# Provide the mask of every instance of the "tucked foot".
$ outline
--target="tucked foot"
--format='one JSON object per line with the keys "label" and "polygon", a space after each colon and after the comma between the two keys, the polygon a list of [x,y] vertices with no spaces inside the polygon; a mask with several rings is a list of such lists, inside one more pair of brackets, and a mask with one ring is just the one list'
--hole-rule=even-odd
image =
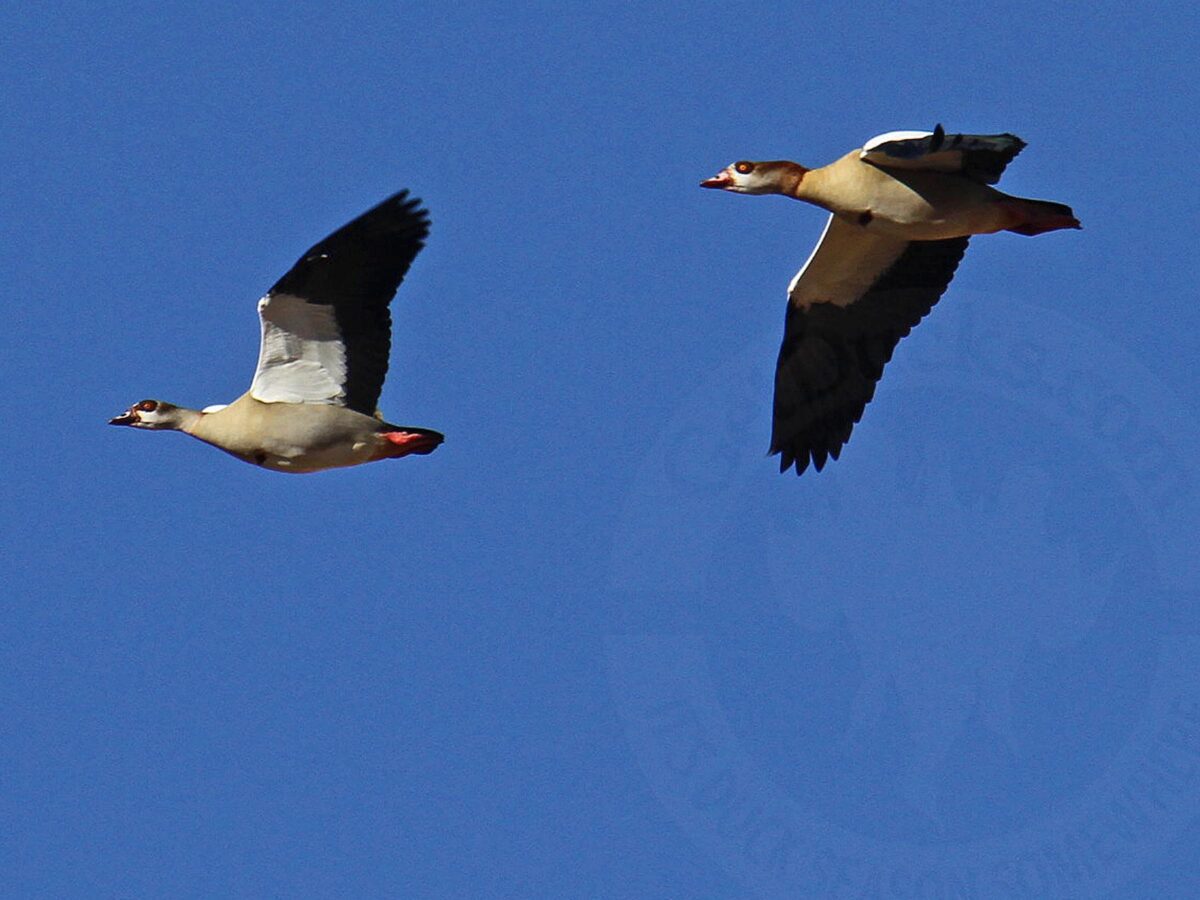
{"label": "tucked foot", "polygon": [[1046,201],[1017,199],[1003,204],[1015,223],[1005,230],[1027,236],[1033,236],[1051,231],[1063,229],[1078,229],[1082,226],[1069,206],[1062,204]]}
{"label": "tucked foot", "polygon": [[379,436],[386,441],[376,459],[391,459],[416,453],[422,455],[433,452],[444,439],[442,435],[437,432],[422,428],[409,431],[382,431]]}

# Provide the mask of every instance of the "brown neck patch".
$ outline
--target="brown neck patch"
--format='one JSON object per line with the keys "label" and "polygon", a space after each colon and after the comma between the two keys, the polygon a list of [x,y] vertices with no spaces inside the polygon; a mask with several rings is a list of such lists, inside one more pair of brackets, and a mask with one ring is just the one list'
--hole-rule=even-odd
{"label": "brown neck patch", "polygon": [[797,196],[801,182],[809,170],[794,162],[786,160],[780,160],[761,164],[765,167],[768,167],[773,179],[777,185],[779,193],[793,197]]}

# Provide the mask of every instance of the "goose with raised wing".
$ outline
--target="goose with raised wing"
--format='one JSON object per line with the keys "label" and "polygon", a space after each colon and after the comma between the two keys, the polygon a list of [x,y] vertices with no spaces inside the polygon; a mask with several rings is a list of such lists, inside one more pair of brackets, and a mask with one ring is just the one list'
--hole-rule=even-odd
{"label": "goose with raised wing", "polygon": [[831,213],[819,243],[789,285],[784,336],[777,363],[770,453],[780,455],[780,472],[793,466],[799,475],[811,464],[819,472],[829,458],[837,459],[855,424],[859,421],[898,342],[930,311],[950,282],[972,235],[1007,231],[1029,236],[1081,226],[1069,206],[1007,195],[992,187],[1026,142],[1011,134],[981,135],[947,134],[939,124],[933,132],[901,131],[882,134],[825,167],[810,169],[790,161],[737,161],[700,186],[746,194],[778,194],[820,206]]}
{"label": "goose with raised wing", "polygon": [[195,410],[151,399],[139,401],[109,423],[143,429],[181,431],[249,463],[281,472],[305,473],[434,451],[444,437],[431,429],[389,424],[377,413],[376,405],[387,372],[391,339],[390,303],[427,236],[430,218],[420,202],[401,191],[359,216],[311,248],[258,302],[262,336],[258,364],[250,389],[232,403]]}

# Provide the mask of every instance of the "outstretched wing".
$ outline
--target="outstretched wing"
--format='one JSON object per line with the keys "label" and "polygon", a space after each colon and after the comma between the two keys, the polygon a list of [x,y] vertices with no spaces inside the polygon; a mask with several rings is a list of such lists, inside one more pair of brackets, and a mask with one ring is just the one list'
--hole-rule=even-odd
{"label": "outstretched wing", "polygon": [[794,465],[797,474],[802,474],[811,462],[818,472],[830,457],[836,459],[874,393],[875,387],[898,342],[930,311],[947,287],[966,248],[969,238],[907,242],[873,234],[832,215],[820,242],[790,286],[785,330],[776,370],[771,453],[780,455],[780,472]]}
{"label": "outstretched wing", "polygon": [[339,404],[369,415],[373,414],[387,372],[391,338],[390,302],[428,234],[429,218],[419,201],[402,190],[312,246],[257,304],[263,331],[258,366],[249,392],[262,402]]}
{"label": "outstretched wing", "polygon": [[939,123],[933,132],[905,131],[890,132],[873,138],[865,144],[860,153],[860,158],[875,165],[887,168],[919,169],[961,173],[974,180],[988,184],[996,184],[1007,165],[1027,144],[1013,134],[982,135],[946,134]]}

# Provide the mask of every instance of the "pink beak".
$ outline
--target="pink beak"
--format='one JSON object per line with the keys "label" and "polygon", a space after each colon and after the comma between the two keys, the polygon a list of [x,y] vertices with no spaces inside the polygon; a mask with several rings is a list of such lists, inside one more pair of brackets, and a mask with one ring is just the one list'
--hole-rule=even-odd
{"label": "pink beak", "polygon": [[711,178],[700,182],[700,186],[706,188],[723,188],[731,184],[733,180],[727,168]]}

